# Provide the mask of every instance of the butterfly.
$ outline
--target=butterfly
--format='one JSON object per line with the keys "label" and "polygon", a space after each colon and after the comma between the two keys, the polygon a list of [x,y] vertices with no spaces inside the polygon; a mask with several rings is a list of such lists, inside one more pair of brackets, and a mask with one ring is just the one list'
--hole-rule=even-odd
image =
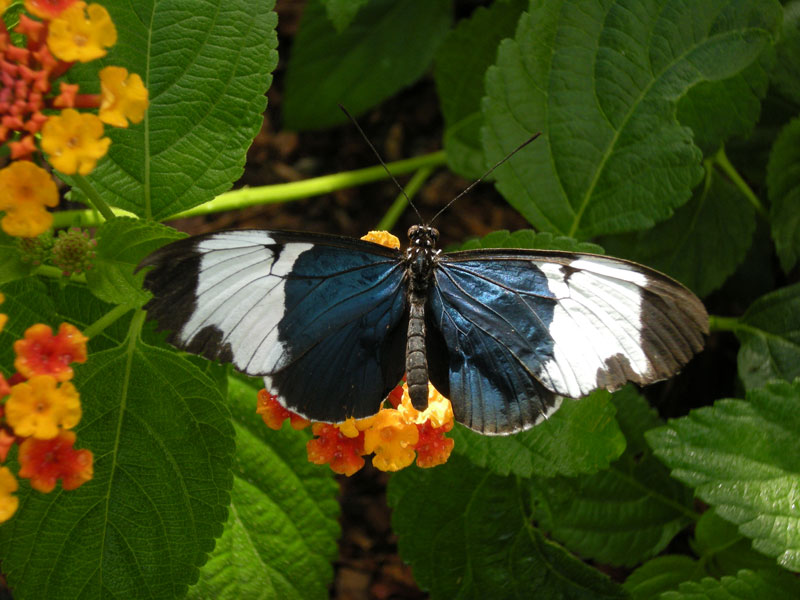
{"label": "butterfly", "polygon": [[411,226],[405,252],[366,241],[325,234],[261,230],[232,230],[191,237],[168,244],[145,258],[137,268],[149,267],[143,285],[154,295],[145,307],[162,329],[171,330],[167,340],[183,350],[227,363],[249,375],[263,377],[266,389],[286,408],[313,421],[336,422],[373,415],[405,373],[413,405],[421,411],[427,405],[428,381],[451,401],[456,421],[482,434],[508,434],[530,428],[556,411],[563,397],[579,398],[598,388],[616,390],[629,381],[642,385],[671,377],[703,347],[708,328],[708,317],[702,302],[684,286],[651,268],[628,261],[599,255],[548,250],[486,249],[442,253],[437,247],[438,231],[429,225]]}

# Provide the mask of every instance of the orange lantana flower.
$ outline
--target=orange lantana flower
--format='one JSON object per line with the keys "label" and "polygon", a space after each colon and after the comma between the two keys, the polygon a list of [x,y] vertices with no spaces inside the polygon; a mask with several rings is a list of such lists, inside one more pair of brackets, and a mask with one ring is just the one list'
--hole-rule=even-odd
{"label": "orange lantana flower", "polygon": [[2,228],[8,235],[20,237],[36,237],[51,227],[53,216],[44,208],[57,206],[59,199],[57,187],[45,170],[29,161],[17,161],[0,170],[0,209],[6,213],[1,222]]}
{"label": "orange lantana flower", "polygon": [[58,479],[62,479],[62,489],[67,490],[75,489],[93,477],[93,456],[91,451],[87,449],[75,450],[73,446],[77,435],[71,431],[63,431],[56,437],[49,440],[27,439],[20,446],[18,456],[20,466],[19,477],[30,479],[32,488],[47,494],[53,490]]}
{"label": "orange lantana flower", "polygon": [[84,176],[93,170],[98,160],[106,154],[111,139],[102,136],[104,132],[103,124],[97,116],[89,113],[80,113],[73,109],[64,109],[60,116],[51,116],[43,126],[41,144],[42,148],[49,156],[49,162],[57,169],[66,174],[79,173]]}
{"label": "orange lantana flower", "polygon": [[138,123],[143,120],[144,113],[148,106],[148,93],[139,74],[129,74],[126,68],[110,66],[102,69],[99,74],[101,82],[101,102],[99,117],[103,122],[116,127],[128,128],[128,120],[134,123]]}
{"label": "orange lantana flower", "polygon": [[50,327],[44,324],[37,324],[30,327],[25,331],[24,338],[14,342],[14,349],[17,357],[14,363],[15,368],[24,376],[29,378],[37,374],[45,374],[53,376],[57,381],[66,381],[72,378],[73,370],[69,365],[74,362],[83,363],[87,360],[86,342],[89,340],[74,326],[68,323],[63,323],[59,327],[58,334],[54,336]]}
{"label": "orange lantana flower", "polygon": [[81,420],[81,406],[78,392],[70,382],[64,382],[59,386],[55,378],[49,375],[35,375],[26,382],[22,382],[12,386],[10,394],[5,404],[6,421],[17,436],[26,437],[30,436],[40,439],[51,439],[57,436],[61,429],[71,429]]}
{"label": "orange lantana flower", "polygon": [[258,402],[256,412],[262,416],[262,419],[267,426],[274,430],[281,430],[284,421],[288,418],[292,427],[297,430],[302,429],[310,425],[309,421],[283,407],[278,401],[276,396],[270,394],[264,388],[257,393]]}
{"label": "orange lantana flower", "polygon": [[63,11],[71,6],[77,0],[25,0],[25,7],[28,12],[44,20],[49,20],[58,17]]}
{"label": "orange lantana flower", "polygon": [[364,434],[360,433],[354,437],[349,437],[343,434],[335,425],[324,423],[316,423],[311,426],[315,437],[307,443],[307,450],[308,460],[316,464],[324,464],[328,463],[334,472],[350,476],[363,467],[364,459],[360,456],[364,453]]}
{"label": "orange lantana flower", "polygon": [[47,42],[49,48],[53,55],[62,60],[70,62],[76,61],[87,62],[105,56],[108,48],[117,42],[117,32],[107,10],[99,4],[92,4],[87,7],[85,2],[76,2],[51,21]]}

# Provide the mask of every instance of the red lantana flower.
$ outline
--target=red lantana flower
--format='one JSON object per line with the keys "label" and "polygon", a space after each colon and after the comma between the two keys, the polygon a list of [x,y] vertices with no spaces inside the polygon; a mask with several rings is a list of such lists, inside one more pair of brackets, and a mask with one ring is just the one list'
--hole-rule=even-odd
{"label": "red lantana flower", "polygon": [[312,431],[316,437],[307,443],[308,460],[316,464],[328,464],[334,472],[350,476],[363,467],[365,462],[361,455],[365,454],[364,445],[364,433],[360,431],[356,437],[349,437],[343,434],[336,425],[324,423],[313,423]]}
{"label": "red lantana flower", "polygon": [[74,326],[68,323],[62,323],[59,329],[58,334],[54,336],[50,327],[43,324],[36,324],[26,330],[24,339],[14,342],[14,349],[17,356],[14,365],[19,372],[28,378],[38,374],[53,376],[58,381],[66,381],[72,378],[73,370],[69,365],[74,362],[83,363],[87,359],[86,343],[88,339]]}
{"label": "red lantana flower", "polygon": [[414,448],[417,454],[416,462],[419,467],[424,468],[428,468],[444,464],[448,459],[454,446],[454,440],[445,436],[446,432],[452,429],[452,422],[441,427],[434,427],[430,421],[416,425],[419,432],[419,440]]}
{"label": "red lantana flower", "polygon": [[280,430],[285,420],[290,418],[290,424],[293,429],[300,430],[310,425],[310,422],[299,415],[290,411],[282,406],[278,401],[276,396],[269,393],[265,388],[258,392],[258,403],[256,412],[262,416],[262,419],[267,426],[274,430]]}
{"label": "red lantana flower", "polygon": [[57,17],[67,8],[73,4],[76,0],[26,0],[25,7],[30,13],[45,20],[49,20]]}
{"label": "red lantana flower", "polygon": [[61,479],[63,490],[74,490],[93,477],[93,456],[91,451],[87,449],[75,450],[73,446],[77,435],[71,431],[62,431],[57,437],[49,440],[43,440],[28,438],[20,445],[18,457],[21,466],[18,475],[22,478],[29,478],[33,488],[46,494],[54,489],[57,480]]}

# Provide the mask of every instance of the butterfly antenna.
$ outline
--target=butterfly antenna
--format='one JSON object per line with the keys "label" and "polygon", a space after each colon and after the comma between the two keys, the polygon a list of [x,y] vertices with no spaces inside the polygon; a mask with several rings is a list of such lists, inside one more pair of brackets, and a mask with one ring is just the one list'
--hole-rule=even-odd
{"label": "butterfly antenna", "polygon": [[541,132],[537,132],[509,153],[490,168],[480,177],[474,181],[451,200],[441,209],[434,215],[429,224],[432,224],[434,220],[455,202],[474,188],[477,184],[481,182],[493,172],[497,168],[541,135]]}
{"label": "butterfly antenna", "polygon": [[400,191],[400,193],[404,196],[419,218],[421,223],[423,219],[418,210],[405,191],[405,190],[393,175],[377,150],[360,126],[358,122],[342,104],[338,104],[339,107],[354,125],[371,150],[372,150],[381,165]]}

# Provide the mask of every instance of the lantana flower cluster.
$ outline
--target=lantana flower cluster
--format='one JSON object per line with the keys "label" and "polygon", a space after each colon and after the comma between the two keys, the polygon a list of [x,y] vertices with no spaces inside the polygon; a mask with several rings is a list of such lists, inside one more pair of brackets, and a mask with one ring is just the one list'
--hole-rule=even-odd
{"label": "lantana flower cluster", "polygon": [[366,465],[363,456],[374,453],[371,464],[382,471],[396,471],[409,466],[416,460],[418,466],[427,468],[446,463],[453,448],[454,440],[444,435],[453,428],[453,413],[449,400],[429,385],[428,409],[418,412],[413,406],[405,383],[394,389],[387,399],[393,408],[382,408],[376,415],[362,419],[351,418],[340,424],[320,423],[311,423],[281,406],[275,396],[264,390],[259,391],[257,411],[268,426],[278,430],[288,417],[293,428],[302,429],[311,425],[314,436],[307,444],[308,460],[316,464],[328,464],[334,472],[350,476]]}
{"label": "lantana flower cluster", "polygon": [[[16,476],[8,466],[0,466],[0,523],[7,520],[16,512],[19,501],[14,494],[19,488],[17,477],[29,479],[31,487],[43,493],[51,493],[59,479],[64,490],[73,490],[93,477],[93,455],[89,449],[75,449],[76,434],[72,430],[80,421],[82,413],[79,394],[71,381],[73,374],[72,363],[83,363],[87,360],[86,337],[73,325],[63,322],[55,334],[47,324],[35,324],[27,329],[23,338],[14,343],[16,373],[7,379],[0,373],[0,465],[4,464],[13,445],[18,445],[17,459],[20,467]],[[5,324],[8,316],[0,314],[0,330]]]}
{"label": "lantana flower cluster", "polygon": [[[412,404],[406,384],[402,383],[386,397],[392,408],[383,408],[375,415],[362,419],[351,418],[340,424],[312,423],[281,406],[276,397],[265,390],[259,391],[257,412],[271,429],[280,429],[287,418],[294,429],[301,429],[311,425],[314,436],[307,444],[308,461],[318,464],[328,464],[334,472],[351,476],[365,465],[364,455],[373,454],[372,465],[383,471],[396,471],[409,466],[416,460],[417,465],[424,468],[440,465],[447,461],[454,446],[454,440],[444,435],[453,428],[454,416],[450,402],[429,383],[428,406],[425,411],[417,411]],[[398,238],[384,231],[367,233],[362,239],[393,248],[401,247]]]}
{"label": "lantana flower cluster", "polygon": [[[88,62],[105,56],[108,48],[115,44],[118,34],[104,6],[73,0],[25,0],[25,9],[13,31],[24,39],[24,46],[15,45],[4,23],[0,19],[0,143],[8,146],[11,162],[0,171],[0,211],[5,212],[0,225],[7,234],[19,237],[35,237],[50,229],[53,216],[45,209],[55,207],[59,200],[57,187],[47,171],[33,162],[37,154],[44,153],[52,166],[66,175],[87,175],[108,150],[110,139],[103,136],[105,124],[117,127],[127,127],[129,122],[141,122],[148,103],[147,92],[140,77],[121,67],[109,66],[99,71],[101,94],[81,94],[77,84],[66,83],[62,78],[76,62]],[[8,0],[0,0],[0,13],[8,7]],[[98,109],[96,114],[85,109]]]}

